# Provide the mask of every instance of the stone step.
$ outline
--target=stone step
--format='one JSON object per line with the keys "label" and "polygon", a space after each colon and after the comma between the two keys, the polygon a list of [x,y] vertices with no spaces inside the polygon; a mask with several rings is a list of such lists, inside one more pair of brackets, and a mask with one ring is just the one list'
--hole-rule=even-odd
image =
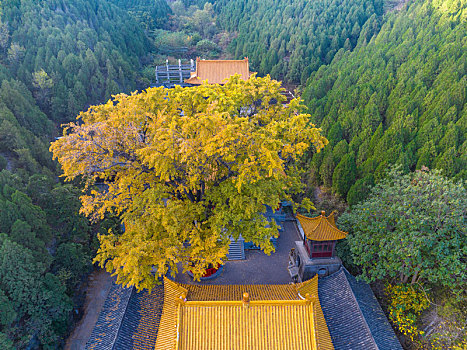
{"label": "stone step", "polygon": [[229,260],[244,260],[245,258],[243,240],[241,240],[235,241],[231,239],[231,242],[229,248],[229,252],[227,256]]}

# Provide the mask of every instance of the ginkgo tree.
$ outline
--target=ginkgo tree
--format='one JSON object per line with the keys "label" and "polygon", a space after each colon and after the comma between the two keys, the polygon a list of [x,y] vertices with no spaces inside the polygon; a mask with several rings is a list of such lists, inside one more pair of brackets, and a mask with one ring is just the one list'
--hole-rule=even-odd
{"label": "ginkgo tree", "polygon": [[[286,105],[280,82],[268,78],[251,77],[247,82],[234,75],[223,85],[204,85],[186,88],[177,86],[173,89],[152,88],[140,93],[117,95],[105,104],[91,107],[88,111],[80,113],[77,122],[66,125],[62,138],[52,143],[51,150],[62,166],[65,178],[69,180],[80,178],[85,180],[81,211],[95,221],[109,213],[120,217],[125,229],[123,234],[112,232],[98,236],[101,244],[94,261],[116,274],[118,283],[149,289],[157,282],[157,277],[166,274],[168,270],[175,273],[181,265],[184,270],[190,269],[196,278],[202,276],[208,266],[222,264],[228,252],[229,237],[239,238],[240,233],[245,240],[254,242],[268,254],[274,250],[269,238],[277,236],[278,228],[264,217],[265,205],[275,207],[283,199],[291,200],[291,194],[301,190],[300,172],[296,160],[310,147],[319,152],[327,141],[309,121],[310,116],[304,113],[300,102],[297,98]],[[97,181],[105,184],[105,190],[99,190],[94,186]]]}

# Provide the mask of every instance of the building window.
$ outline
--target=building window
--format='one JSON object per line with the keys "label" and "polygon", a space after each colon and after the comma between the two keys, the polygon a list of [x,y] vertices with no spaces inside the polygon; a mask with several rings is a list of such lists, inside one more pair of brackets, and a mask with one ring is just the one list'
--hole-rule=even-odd
{"label": "building window", "polygon": [[333,253],[333,250],[335,241],[314,241],[313,243],[312,241],[311,258],[328,257],[332,257]]}

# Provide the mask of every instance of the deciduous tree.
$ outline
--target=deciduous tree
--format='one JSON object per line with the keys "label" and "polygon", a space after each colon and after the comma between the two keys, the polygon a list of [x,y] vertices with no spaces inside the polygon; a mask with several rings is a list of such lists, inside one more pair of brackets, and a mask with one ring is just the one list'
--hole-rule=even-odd
{"label": "deciduous tree", "polygon": [[[228,252],[229,236],[236,238],[241,234],[245,239],[253,242],[269,253],[274,249],[269,239],[277,234],[277,225],[269,223],[262,214],[265,204],[275,207],[281,199],[290,199],[290,193],[301,190],[300,173],[294,161],[312,145],[317,152],[328,142],[313,125],[309,125],[309,115],[301,113],[302,107],[298,99],[285,106],[280,83],[269,78],[251,78],[245,82],[235,75],[224,85],[203,85],[198,87],[169,89],[155,88],[129,96],[121,94],[104,105],[95,106],[79,115],[80,122],[69,124],[64,131],[64,137],[53,143],[50,149],[63,167],[65,177],[70,180],[83,176],[86,180],[86,192],[82,197],[82,212],[94,219],[103,218],[107,212],[120,215],[126,231],[121,235],[111,232],[100,237],[100,247],[95,261],[118,275],[118,283],[151,289],[157,277],[169,271],[177,272],[177,263],[181,262],[184,269],[190,269],[196,277],[201,276],[209,264],[220,265]],[[106,188],[103,192],[90,187],[98,181],[104,183]],[[153,275],[153,266],[157,272]]]}
{"label": "deciduous tree", "polygon": [[465,224],[467,203],[466,191],[463,183],[456,183],[442,176],[439,170],[426,170],[404,175],[397,169],[392,169],[387,178],[376,185],[367,200],[352,207],[352,211],[341,216],[341,224],[346,225],[352,230],[348,240],[353,256],[354,262],[362,267],[363,277],[369,281],[386,278],[397,279],[402,283],[426,282],[447,287],[458,291],[464,289],[467,282],[467,233]]}

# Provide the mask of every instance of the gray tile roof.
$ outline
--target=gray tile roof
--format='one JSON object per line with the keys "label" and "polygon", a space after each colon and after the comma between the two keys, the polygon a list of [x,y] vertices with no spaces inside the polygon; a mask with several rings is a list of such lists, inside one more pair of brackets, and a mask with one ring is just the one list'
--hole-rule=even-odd
{"label": "gray tile roof", "polygon": [[162,310],[163,302],[163,285],[157,285],[150,294],[146,289],[138,293],[135,288],[123,288],[119,285],[113,283],[90,338],[86,344],[86,350],[117,350],[130,349],[153,350],[154,348]]}
{"label": "gray tile roof", "polygon": [[370,287],[367,283],[361,281],[357,281],[348,271],[344,269],[344,272],[357,301],[361,311],[368,325],[379,350],[394,350],[398,349],[403,350],[379,303],[375,297]]}
{"label": "gray tile roof", "polygon": [[337,272],[329,276],[320,279],[318,283],[318,291],[320,303],[324,314],[335,350],[356,350],[360,349],[373,350],[377,350],[376,344],[355,299],[351,288],[342,269]]}
{"label": "gray tile roof", "polygon": [[163,298],[164,294],[163,285],[156,285],[150,294],[146,289],[138,293],[134,288],[132,293],[115,342],[113,349],[129,349],[154,350],[161,314],[162,316]]}
{"label": "gray tile roof", "polygon": [[365,283],[359,282],[345,270],[341,268],[338,272],[320,279],[318,285],[319,298],[335,350],[403,350],[369,286]]}
{"label": "gray tile roof", "polygon": [[113,283],[109,291],[108,295],[102,308],[95,326],[87,343],[85,349],[90,350],[106,350],[113,349],[123,319],[132,293],[132,288],[124,288],[121,286]]}

